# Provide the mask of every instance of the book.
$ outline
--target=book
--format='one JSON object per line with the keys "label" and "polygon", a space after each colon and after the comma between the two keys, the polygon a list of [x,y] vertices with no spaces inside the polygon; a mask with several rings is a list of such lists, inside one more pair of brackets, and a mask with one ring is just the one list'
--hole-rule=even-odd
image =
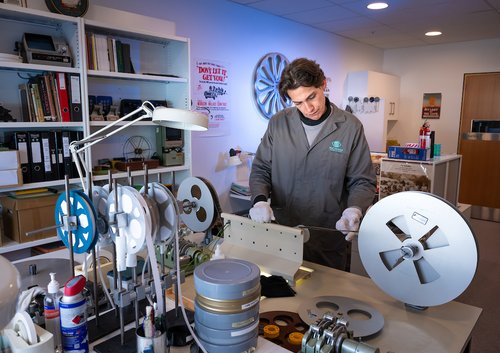
{"label": "book", "polygon": [[35,118],[35,122],[43,122],[45,121],[44,114],[40,97],[38,86],[38,84],[33,82],[29,84],[29,87],[31,95],[31,99],[33,103],[34,110],[36,119]]}
{"label": "book", "polygon": [[110,65],[108,53],[108,47],[107,38],[105,35],[99,34],[95,34],[95,41],[96,45],[95,45],[97,52],[97,69],[101,71],[110,71]]}
{"label": "book", "polygon": [[122,72],[128,73],[132,73],[131,61],[130,56],[130,44],[126,43],[122,43],[122,51],[123,69],[124,71]]}
{"label": "book", "polygon": [[107,39],[108,59],[110,67],[109,71],[114,72],[116,71],[115,62],[114,45],[113,38],[109,36],[108,35]]}
{"label": "book", "polygon": [[54,122],[54,121],[58,121],[58,118],[57,111],[54,98],[52,81],[50,77],[52,73],[47,73],[41,76],[44,82],[45,92],[45,97],[47,100],[50,112],[50,120]]}
{"label": "book", "polygon": [[43,114],[43,120],[47,122],[49,122],[53,121],[52,113],[51,111],[49,99],[48,88],[46,84],[45,79],[43,75],[39,75],[34,79],[36,79],[39,97]]}
{"label": "book", "polygon": [[120,72],[125,72],[124,70],[124,66],[122,48],[122,42],[119,40],[115,40],[115,45],[117,61],[117,71]]}
{"label": "book", "polygon": [[28,92],[28,85],[25,83],[23,83],[18,85],[21,104],[21,108],[22,120],[24,122],[32,122],[33,117],[31,100],[31,96]]}

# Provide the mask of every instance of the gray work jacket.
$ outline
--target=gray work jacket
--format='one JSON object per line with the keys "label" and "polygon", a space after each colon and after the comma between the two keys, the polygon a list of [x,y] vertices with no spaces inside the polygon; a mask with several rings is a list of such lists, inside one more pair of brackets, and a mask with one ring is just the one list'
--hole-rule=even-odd
{"label": "gray work jacket", "polygon": [[249,183],[253,201],[259,194],[270,198],[276,219],[280,224],[291,226],[301,225],[326,227],[334,229],[345,207],[358,206],[364,212],[373,202],[376,190],[376,179],[371,160],[369,149],[361,122],[352,114],[342,110],[331,104],[333,110],[310,148],[301,120],[298,109],[294,107],[287,108],[274,115],[271,119],[254,158]]}

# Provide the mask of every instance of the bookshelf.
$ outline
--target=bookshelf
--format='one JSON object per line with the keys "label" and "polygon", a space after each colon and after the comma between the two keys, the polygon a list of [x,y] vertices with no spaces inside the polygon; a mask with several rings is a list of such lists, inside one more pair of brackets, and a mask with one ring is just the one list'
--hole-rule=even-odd
{"label": "bookshelf", "polygon": [[[61,15],[38,9],[0,3],[0,29],[3,37],[0,43],[0,53],[14,54],[15,43],[21,41],[24,33],[38,33],[44,35],[64,38],[73,59],[71,67],[0,60],[0,89],[1,105],[10,111],[10,115],[18,121],[0,121],[0,142],[5,142],[6,136],[16,131],[55,131],[78,132],[80,137],[87,136],[110,123],[106,121],[94,121],[90,119],[89,96],[110,96],[114,105],[119,106],[122,99],[166,101],[169,107],[188,110],[191,104],[190,89],[190,39],[174,35],[175,26],[171,22],[158,20],[117,10],[91,5],[85,17],[80,18]],[[66,122],[59,118],[49,122],[23,121],[23,109],[18,86],[27,82],[29,77],[50,73],[62,73],[67,76],[78,76],[82,120]],[[130,127],[92,147],[85,156],[90,170],[102,160],[122,157],[124,144],[130,136],[140,136],[149,141],[152,147],[151,156],[155,154],[161,158],[162,141],[157,141],[163,128],[146,121]],[[129,44],[132,72],[112,71],[112,67],[89,65],[87,39],[90,32]],[[148,170],[150,181],[160,180],[175,187],[186,177],[191,176],[191,134],[186,130],[183,135],[184,164],[177,166],[162,166]],[[61,179],[32,182],[13,187],[0,188],[0,195],[13,191],[43,187],[64,188],[64,179],[63,175]],[[136,185],[143,182],[143,171],[136,171],[131,173]],[[120,182],[126,182],[127,172],[119,172],[112,175]],[[18,249],[10,241],[8,247],[0,247],[0,254]],[[94,181],[101,184],[106,183],[108,176],[94,175]],[[70,184],[79,187],[79,179],[74,174],[70,178]],[[120,20],[125,14],[129,20],[122,25]],[[24,249],[34,244],[26,243],[19,246]],[[162,28],[162,33],[156,32],[154,28]],[[57,240],[54,236],[49,242]]]}

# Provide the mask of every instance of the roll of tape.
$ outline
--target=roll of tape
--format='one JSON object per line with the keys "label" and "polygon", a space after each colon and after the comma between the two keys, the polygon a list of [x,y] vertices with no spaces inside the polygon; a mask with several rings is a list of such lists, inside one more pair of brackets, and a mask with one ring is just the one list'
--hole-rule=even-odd
{"label": "roll of tape", "polygon": [[38,341],[35,326],[30,316],[25,310],[21,312],[17,312],[14,317],[13,322],[13,328],[16,333],[26,342],[30,345],[36,344]]}

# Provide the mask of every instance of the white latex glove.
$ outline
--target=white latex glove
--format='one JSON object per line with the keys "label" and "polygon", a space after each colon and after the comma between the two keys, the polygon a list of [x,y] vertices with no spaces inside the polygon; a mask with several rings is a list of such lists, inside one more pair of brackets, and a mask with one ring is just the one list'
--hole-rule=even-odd
{"label": "white latex glove", "polygon": [[361,210],[356,207],[349,207],[343,211],[342,216],[336,223],[336,229],[340,231],[344,234],[347,241],[352,241],[355,237],[359,228],[361,218],[362,214]]}
{"label": "white latex glove", "polygon": [[254,204],[254,206],[250,209],[249,214],[251,219],[256,222],[261,223],[268,223],[275,219],[273,211],[271,208],[269,203],[265,201],[260,201]]}

